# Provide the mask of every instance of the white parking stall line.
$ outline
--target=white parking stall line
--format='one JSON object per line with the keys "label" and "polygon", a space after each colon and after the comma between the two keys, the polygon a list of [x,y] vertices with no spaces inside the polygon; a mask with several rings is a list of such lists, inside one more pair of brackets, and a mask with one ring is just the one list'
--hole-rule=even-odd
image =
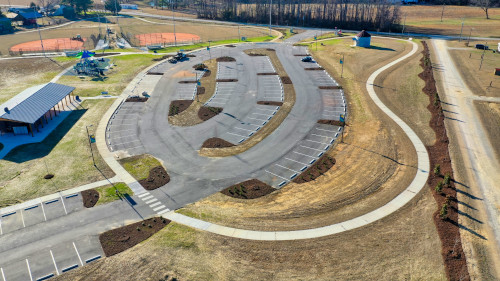
{"label": "white parking stall line", "polygon": [[44,206],[43,205],[45,204],[41,203],[40,205],[41,205],[42,210],[45,221],[47,221],[46,215],[44,210]]}
{"label": "white parking stall line", "polygon": [[320,144],[327,145],[331,143],[325,143],[317,141],[310,140],[308,139],[304,139],[304,141],[307,141]]}
{"label": "white parking stall line", "polygon": [[246,117],[249,119],[257,120],[262,122],[269,121],[267,120],[259,119],[250,117]]}
{"label": "white parking stall line", "polygon": [[260,108],[256,108],[254,109],[268,112],[274,112],[276,111],[272,109]]}
{"label": "white parking stall line", "polygon": [[290,180],[289,179],[282,177],[266,170],[264,171],[270,174],[280,178],[286,181]]}
{"label": "white parking stall line", "polygon": [[330,138],[331,136],[320,135],[318,134],[313,134],[311,133],[312,136],[325,137]]}
{"label": "white parking stall line", "polygon": [[4,268],[0,268],[0,272],[2,276],[3,281],[7,281],[5,277],[5,275],[3,269]]}
{"label": "white parking stall line", "polygon": [[150,193],[146,192],[144,193],[140,194],[137,196],[141,198],[147,195],[150,195]]}
{"label": "white parking stall line", "polygon": [[155,198],[151,199],[151,200],[144,202],[149,205],[150,204],[158,200]]}
{"label": "white parking stall line", "polygon": [[254,132],[255,130],[246,129],[238,127],[233,127],[236,129],[238,129],[250,132]]}
{"label": "white parking stall line", "polygon": [[26,259],[26,263],[28,271],[30,278],[31,281],[33,281],[33,279],[29,263],[28,259]]}
{"label": "white parking stall line", "polygon": [[154,203],[150,205],[148,205],[152,208],[157,206],[161,204],[161,202],[158,202]]}
{"label": "white parking stall line", "polygon": [[26,227],[25,224],[23,213],[23,211],[21,210],[18,212],[22,215],[21,216],[23,227]]}
{"label": "white parking stall line", "polygon": [[148,196],[141,198],[143,201],[149,200],[153,198],[154,198],[154,196],[148,193],[145,194],[148,195]]}
{"label": "white parking stall line", "polygon": [[301,145],[299,146],[307,149],[315,150],[318,151],[323,152],[323,150],[313,148]]}
{"label": "white parking stall line", "polygon": [[253,112],[255,113],[251,113],[257,115],[262,115],[268,117],[271,115],[269,114],[257,113]]}
{"label": "white parking stall line", "polygon": [[278,164],[274,164],[277,166],[291,171],[295,173],[301,173],[299,172],[284,166]]}
{"label": "white parking stall line", "polygon": [[157,211],[162,209],[166,207],[165,205],[161,205],[161,206],[154,208],[153,207],[153,211],[157,212]]}
{"label": "white parking stall line", "polygon": [[241,137],[245,138],[248,136],[244,136],[237,134],[229,132],[226,133],[229,134]]}
{"label": "white parking stall line", "polygon": [[60,196],[63,207],[64,210],[66,215],[68,214],[64,201],[62,196]]}
{"label": "white parking stall line", "polygon": [[134,129],[127,129],[115,131],[111,131],[111,129],[108,125],[108,132],[115,133],[117,133],[122,132],[136,130]]}
{"label": "white parking stall line", "polygon": [[294,162],[307,166],[310,164],[303,163],[299,161],[285,157],[284,158],[284,159]]}
{"label": "white parking stall line", "polygon": [[294,153],[304,156],[315,159],[315,157],[314,156],[301,153],[300,152],[292,151],[292,153]]}
{"label": "white parking stall line", "polygon": [[329,132],[335,132],[335,130],[329,130],[318,128],[316,127],[315,129],[317,130]]}
{"label": "white parking stall line", "polygon": [[140,140],[133,140],[135,141],[125,142],[117,143],[113,143],[114,146],[119,145],[129,144],[131,143],[140,142]]}
{"label": "white parking stall line", "polygon": [[119,137],[109,136],[107,137],[109,138],[115,140],[113,139],[118,139],[130,137],[137,137],[137,135],[135,134],[132,134],[128,135]]}
{"label": "white parking stall line", "polygon": [[79,253],[75,244],[75,242],[71,243],[73,244],[74,248],[79,260],[81,265],[83,266],[83,262]]}
{"label": "white parking stall line", "polygon": [[60,275],[59,271],[56,264],[54,256],[52,250],[49,250],[51,255],[52,259],[57,275]]}

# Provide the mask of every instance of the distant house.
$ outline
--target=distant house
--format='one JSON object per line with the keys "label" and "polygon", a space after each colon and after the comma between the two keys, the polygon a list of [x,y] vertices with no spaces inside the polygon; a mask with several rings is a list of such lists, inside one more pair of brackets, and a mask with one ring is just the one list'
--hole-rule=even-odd
{"label": "distant house", "polygon": [[36,20],[43,17],[40,13],[31,11],[32,12],[19,12],[17,16],[11,20],[14,21],[22,21],[23,23],[23,25],[32,25],[36,24]]}
{"label": "distant house", "polygon": [[12,29],[12,24],[11,19],[7,18],[0,18],[0,34],[11,32],[13,28]]}
{"label": "distant house", "polygon": [[27,7],[12,7],[8,9],[8,12],[10,12],[18,14],[22,12],[22,13],[35,12],[34,9]]}
{"label": "distant house", "polygon": [[56,5],[56,10],[54,11],[52,15],[55,16],[63,16],[64,14],[64,9],[67,8],[71,8],[72,10],[72,7],[64,5],[60,5],[57,7]]}
{"label": "distant house", "polygon": [[122,9],[127,9],[138,10],[138,5],[134,4],[120,4],[120,5]]}
{"label": "distant house", "polygon": [[370,47],[371,41],[371,35],[367,32],[364,30],[361,31],[361,32],[356,35],[353,39],[355,42],[355,46],[362,47]]}

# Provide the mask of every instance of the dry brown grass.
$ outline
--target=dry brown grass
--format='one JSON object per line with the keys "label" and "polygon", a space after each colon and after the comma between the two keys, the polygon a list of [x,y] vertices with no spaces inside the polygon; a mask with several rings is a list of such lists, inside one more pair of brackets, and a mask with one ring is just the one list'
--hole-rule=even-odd
{"label": "dry brown grass", "polygon": [[[292,84],[283,84],[284,100],[283,104],[278,111],[270,121],[256,133],[242,143],[236,146],[221,148],[202,148],[199,150],[199,154],[206,157],[225,157],[239,154],[253,147],[273,132],[283,121],[286,118],[293,107],[296,98],[295,94],[295,90]],[[271,51],[264,49],[253,49],[243,51],[248,54],[251,53],[268,55],[275,69],[279,76],[288,76],[277,56],[275,51]]]}
{"label": "dry brown grass", "polygon": [[[457,68],[465,82],[474,94],[482,96],[500,97],[500,76],[494,75],[495,69],[500,67],[500,53],[493,53],[491,50],[485,51],[473,48],[477,44],[484,44],[486,41],[471,41],[468,48],[465,46],[466,42],[450,41],[448,45],[454,48],[467,48],[465,49],[450,49],[449,52],[456,65],[460,67]],[[497,41],[488,41],[490,48],[496,49],[497,45],[500,41],[496,40]],[[479,68],[481,61],[481,57],[484,52],[484,58],[480,71]],[[489,87],[491,82],[493,87]]]}
{"label": "dry brown grass", "polygon": [[474,101],[474,103],[479,114],[480,118],[482,124],[486,130],[490,141],[494,149],[498,159],[500,159],[500,145],[498,145],[500,142],[500,103]]}
{"label": "dry brown grass", "polygon": [[[203,122],[198,116],[198,112],[202,105],[206,103],[210,97],[214,94],[216,82],[217,64],[216,59],[214,59],[203,62],[211,72],[210,77],[204,77],[200,78],[201,86],[205,88],[205,93],[196,97],[194,102],[189,106],[189,108],[179,114],[173,116],[169,116],[168,119],[169,123],[175,126],[193,126]],[[173,77],[178,77],[179,74],[174,74]]]}

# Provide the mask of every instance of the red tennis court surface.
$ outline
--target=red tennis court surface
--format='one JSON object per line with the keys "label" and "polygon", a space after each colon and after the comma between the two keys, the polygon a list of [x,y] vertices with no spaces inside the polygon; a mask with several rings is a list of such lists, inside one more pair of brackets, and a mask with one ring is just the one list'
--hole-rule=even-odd
{"label": "red tennis court surface", "polygon": [[[43,46],[45,51],[68,50],[74,50],[81,49],[84,43],[84,42],[77,40],[72,40],[69,38],[57,38],[53,39],[43,39]],[[9,49],[16,52],[23,51],[27,52],[30,51],[34,52],[35,51],[42,51],[42,48],[40,40],[32,41],[19,44],[14,46]],[[87,39],[81,38],[85,41]]]}
{"label": "red tennis court surface", "polygon": [[[140,45],[143,46],[154,44],[159,44],[169,42],[174,42],[174,33],[150,33],[148,34],[140,34],[134,36],[140,41]],[[181,33],[175,33],[176,37],[175,40],[178,42],[191,42],[196,40],[200,40],[199,36],[193,34]]]}

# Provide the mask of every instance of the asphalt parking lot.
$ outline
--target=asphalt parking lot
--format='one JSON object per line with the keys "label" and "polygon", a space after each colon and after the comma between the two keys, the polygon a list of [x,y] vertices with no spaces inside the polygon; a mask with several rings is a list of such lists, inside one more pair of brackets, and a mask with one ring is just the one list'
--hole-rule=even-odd
{"label": "asphalt parking lot", "polygon": [[194,100],[196,93],[196,83],[179,83],[177,86],[175,95],[174,99],[177,100]]}
{"label": "asphalt parking lot", "polygon": [[143,111],[145,107],[145,102],[123,102],[110,119],[108,123],[106,135],[106,142],[110,151],[115,151],[124,150],[128,151],[130,155],[136,155],[145,153],[145,149],[138,137],[138,117]]}
{"label": "asphalt parking lot", "polygon": [[252,61],[256,69],[256,72],[259,73],[274,73],[276,72],[268,56],[256,56],[252,58]]}
{"label": "asphalt parking lot", "polygon": [[346,108],[345,99],[343,94],[343,90],[339,89],[320,89],[319,91],[322,97],[323,102],[322,119],[331,120],[339,120],[341,114],[346,115],[347,111]]}
{"label": "asphalt parking lot", "polygon": [[234,93],[235,93],[235,89],[237,85],[237,82],[217,82],[215,92],[213,96],[205,103],[205,106],[218,107],[223,107]]}
{"label": "asphalt parking lot", "polygon": [[235,62],[218,62],[217,79],[238,79],[238,72],[237,63]]}
{"label": "asphalt parking lot", "polygon": [[104,255],[97,235],[93,236],[83,236],[72,241],[58,244],[37,252],[29,256],[22,260],[15,261],[11,261],[5,264],[0,264],[0,274],[3,281],[23,281],[46,280],[52,277],[85,265],[99,259]]}
{"label": "asphalt parking lot", "polygon": [[62,197],[23,208],[0,216],[0,235],[10,233],[23,228],[33,226],[40,223],[60,217],[79,210],[84,209],[80,193],[77,193],[72,195]]}
{"label": "asphalt parking lot", "polygon": [[280,79],[278,75],[257,75],[258,91],[258,99],[262,101],[276,101],[280,102],[284,100],[284,95],[283,86]]}

